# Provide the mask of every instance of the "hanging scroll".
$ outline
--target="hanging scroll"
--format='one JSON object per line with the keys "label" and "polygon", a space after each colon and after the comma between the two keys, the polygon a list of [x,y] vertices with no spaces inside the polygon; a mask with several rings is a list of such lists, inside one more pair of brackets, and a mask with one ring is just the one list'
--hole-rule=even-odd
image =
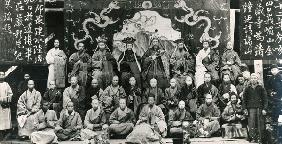
{"label": "hanging scroll", "polygon": [[269,60],[276,59],[280,59],[282,55],[282,2],[278,0],[243,0],[241,3],[241,40],[240,38],[241,44],[241,58],[244,59],[261,60],[259,59]]}
{"label": "hanging scroll", "polygon": [[2,11],[0,11],[0,27],[1,25],[0,34],[1,35],[0,42],[0,60],[2,64],[9,63],[21,63],[26,64],[30,63],[35,64],[40,64],[45,62],[44,58],[45,56],[45,52],[44,47],[45,43],[44,30],[44,4],[43,0],[4,0],[0,2]]}

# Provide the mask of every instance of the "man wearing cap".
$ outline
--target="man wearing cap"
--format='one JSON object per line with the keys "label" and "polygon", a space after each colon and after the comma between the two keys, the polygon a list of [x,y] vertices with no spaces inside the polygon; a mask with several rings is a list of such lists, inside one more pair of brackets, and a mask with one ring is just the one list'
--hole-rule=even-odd
{"label": "man wearing cap", "polygon": [[185,82],[185,74],[186,76],[189,72],[190,73],[193,75],[194,75],[195,67],[195,57],[189,53],[188,49],[187,48],[184,44],[184,40],[183,39],[179,39],[174,42],[177,44],[177,45],[172,54],[170,58],[170,63],[172,66],[172,70],[174,74],[173,75],[175,78],[182,75],[183,76],[184,76],[181,82],[182,82],[183,85]]}
{"label": "man wearing cap", "polygon": [[122,42],[126,44],[126,49],[119,57],[118,62],[118,66],[119,70],[121,73],[121,83],[123,87],[127,89],[128,84],[129,82],[129,78],[132,76],[134,76],[136,80],[138,85],[141,83],[141,70],[140,57],[136,55],[135,51],[133,50],[134,42],[137,40],[132,37],[128,37],[122,40]]}
{"label": "man wearing cap", "polygon": [[93,53],[91,64],[91,67],[93,71],[92,73],[92,77],[93,79],[97,79],[100,86],[103,90],[109,85],[111,84],[111,79],[112,81],[113,76],[117,74],[117,64],[116,59],[112,56],[111,52],[106,43],[107,41],[107,37],[106,39],[105,35],[101,35],[103,36],[99,36],[96,40],[98,44],[97,43],[97,47],[94,51],[94,55]]}
{"label": "man wearing cap", "polygon": [[[269,79],[267,83],[266,87],[268,94],[270,97],[270,107],[272,108],[271,113],[272,111],[272,120],[275,124],[278,120],[278,116],[282,114],[281,109],[282,111],[282,79],[281,74],[279,71],[277,64],[274,64],[270,66],[272,75]],[[277,136],[273,136],[276,138],[277,138]]]}
{"label": "man wearing cap", "polygon": [[159,87],[164,90],[168,85],[169,71],[168,73],[169,69],[167,65],[166,54],[166,53],[165,49],[162,47],[157,36],[153,36],[155,37],[151,37],[151,40],[150,47],[145,53],[142,58],[142,80],[144,80],[144,87],[147,88],[149,87],[150,80],[153,78],[157,79],[158,83],[158,87]]}

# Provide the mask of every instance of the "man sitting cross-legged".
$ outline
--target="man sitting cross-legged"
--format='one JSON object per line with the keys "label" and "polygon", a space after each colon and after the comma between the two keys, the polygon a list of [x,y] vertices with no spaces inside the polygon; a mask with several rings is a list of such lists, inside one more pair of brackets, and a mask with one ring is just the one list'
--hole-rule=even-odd
{"label": "man sitting cross-legged", "polygon": [[212,95],[210,94],[205,94],[205,103],[201,105],[197,111],[196,118],[197,116],[198,125],[197,123],[198,135],[201,137],[210,137],[215,133],[219,131],[220,125],[218,120],[220,116],[220,111],[218,107],[212,102]]}
{"label": "man sitting cross-legged", "polygon": [[119,101],[119,106],[111,115],[109,121],[111,125],[109,127],[109,132],[112,134],[119,136],[123,136],[129,134],[133,129],[135,121],[135,119],[133,111],[131,109],[127,108],[126,104],[126,100],[125,98],[121,98]]}
{"label": "man sitting cross-legged", "polygon": [[80,138],[80,131],[82,128],[82,121],[80,116],[78,112],[74,111],[74,106],[73,102],[69,101],[66,107],[66,110],[63,110],[60,115],[60,118],[55,129],[55,132],[59,140],[65,141],[70,140],[79,140]]}
{"label": "man sitting cross-legged", "polygon": [[58,143],[56,134],[55,134],[54,130],[57,122],[57,118],[56,113],[54,110],[48,110],[49,106],[49,102],[45,101],[42,101],[41,110],[40,110],[35,114],[34,121],[35,132],[31,133],[31,134],[30,138],[32,143],[40,144],[57,143]]}
{"label": "man sitting cross-legged", "polygon": [[170,133],[173,137],[178,135],[182,135],[183,134],[184,139],[184,143],[190,143],[190,134],[192,133],[192,129],[191,131],[190,126],[192,126],[193,120],[194,120],[190,113],[190,112],[185,109],[185,102],[181,100],[178,105],[179,106],[177,110],[173,113],[169,119],[169,123]]}
{"label": "man sitting cross-legged", "polygon": [[84,121],[84,125],[85,129],[82,129],[81,132],[81,139],[84,140],[94,140],[94,141],[103,143],[104,142],[106,143],[108,140],[108,126],[106,123],[106,116],[104,110],[100,107],[99,100],[97,99],[93,99],[92,102],[92,109],[88,110]]}

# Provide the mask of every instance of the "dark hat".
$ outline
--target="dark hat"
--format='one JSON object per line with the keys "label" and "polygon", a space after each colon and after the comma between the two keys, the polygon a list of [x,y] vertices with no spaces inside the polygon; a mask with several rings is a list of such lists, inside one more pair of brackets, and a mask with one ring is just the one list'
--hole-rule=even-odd
{"label": "dark hat", "polygon": [[181,38],[174,41],[174,42],[178,44],[179,43],[184,43],[184,39]]}
{"label": "dark hat", "polygon": [[273,64],[269,67],[272,69],[274,68],[278,68],[278,65],[277,64]]}
{"label": "dark hat", "polygon": [[132,37],[127,37],[123,39],[122,42],[128,44],[132,44],[137,40]]}

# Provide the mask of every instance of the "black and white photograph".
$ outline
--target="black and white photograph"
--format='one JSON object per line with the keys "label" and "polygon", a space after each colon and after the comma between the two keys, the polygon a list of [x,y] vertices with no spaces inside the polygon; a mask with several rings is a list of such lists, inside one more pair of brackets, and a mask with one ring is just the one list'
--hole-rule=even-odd
{"label": "black and white photograph", "polygon": [[282,71],[282,22],[282,0],[0,0],[0,144],[214,144],[282,144]]}

